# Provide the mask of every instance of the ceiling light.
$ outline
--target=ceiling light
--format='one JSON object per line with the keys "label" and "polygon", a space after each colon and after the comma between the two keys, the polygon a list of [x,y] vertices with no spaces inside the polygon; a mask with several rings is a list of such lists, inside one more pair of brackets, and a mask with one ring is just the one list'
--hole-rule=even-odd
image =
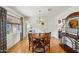
{"label": "ceiling light", "polygon": [[42,25],[44,25],[44,22],[41,20],[43,20],[41,14],[41,12],[43,11],[39,10],[39,23]]}

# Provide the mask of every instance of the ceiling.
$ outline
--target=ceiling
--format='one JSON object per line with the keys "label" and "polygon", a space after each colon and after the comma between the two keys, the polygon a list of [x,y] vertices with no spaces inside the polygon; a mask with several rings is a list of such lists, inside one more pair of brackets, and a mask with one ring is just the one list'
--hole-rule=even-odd
{"label": "ceiling", "polygon": [[[7,6],[12,9],[16,12],[24,16],[25,17],[31,17],[29,18],[38,17],[39,16],[39,12],[37,11],[41,10],[40,14],[41,14],[42,17],[54,17],[58,15],[64,11],[65,10],[71,7],[69,6]],[[48,10],[49,10],[49,11],[48,12]]]}

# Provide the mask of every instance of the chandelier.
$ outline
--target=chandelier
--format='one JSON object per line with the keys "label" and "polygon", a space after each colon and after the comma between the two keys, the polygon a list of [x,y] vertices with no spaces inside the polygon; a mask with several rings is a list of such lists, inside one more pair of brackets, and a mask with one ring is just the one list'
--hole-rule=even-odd
{"label": "chandelier", "polygon": [[41,20],[43,20],[41,14],[42,11],[41,10],[37,11],[39,12],[39,24],[44,25],[46,24]]}

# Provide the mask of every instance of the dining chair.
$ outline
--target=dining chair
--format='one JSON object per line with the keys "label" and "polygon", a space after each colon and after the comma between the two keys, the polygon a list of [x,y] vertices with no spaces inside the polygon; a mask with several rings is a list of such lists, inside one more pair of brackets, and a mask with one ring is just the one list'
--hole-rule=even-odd
{"label": "dining chair", "polygon": [[35,33],[32,40],[32,52],[35,53],[33,52],[38,53],[44,53],[45,49],[44,51],[44,43],[43,45],[44,41],[42,40],[41,39],[40,33]]}
{"label": "dining chair", "polygon": [[32,33],[28,33],[29,45],[29,51],[31,46],[32,48]]}
{"label": "dining chair", "polygon": [[[35,34],[35,36],[33,36],[33,38],[32,38],[32,52],[43,53],[47,52],[47,50],[49,49],[49,52],[50,52],[50,36],[51,36],[50,33],[39,33],[39,34]],[[38,35],[39,35],[39,36]],[[37,37],[38,36],[38,37]]]}
{"label": "dining chair", "polygon": [[44,38],[45,43],[44,41],[45,46],[45,50],[48,50],[48,48],[50,53],[50,45],[51,33],[45,33],[45,40]]}

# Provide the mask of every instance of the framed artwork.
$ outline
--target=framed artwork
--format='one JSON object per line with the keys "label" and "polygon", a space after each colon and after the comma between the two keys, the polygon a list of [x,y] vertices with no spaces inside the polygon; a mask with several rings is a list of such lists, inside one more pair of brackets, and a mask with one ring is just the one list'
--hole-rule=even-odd
{"label": "framed artwork", "polygon": [[69,24],[70,28],[77,28],[78,24],[78,21],[75,19],[73,19],[69,21]]}

